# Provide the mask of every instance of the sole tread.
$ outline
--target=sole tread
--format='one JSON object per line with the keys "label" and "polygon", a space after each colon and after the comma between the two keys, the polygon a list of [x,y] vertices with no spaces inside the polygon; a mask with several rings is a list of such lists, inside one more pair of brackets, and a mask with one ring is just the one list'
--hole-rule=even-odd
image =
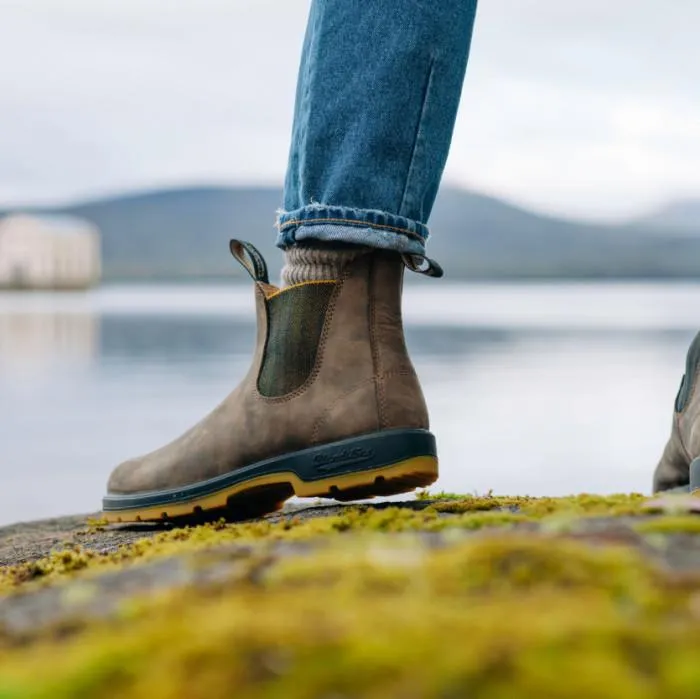
{"label": "sole tread", "polygon": [[385,467],[311,481],[303,481],[292,473],[283,473],[256,479],[219,492],[199,500],[146,509],[119,511],[104,511],[103,515],[107,521],[114,523],[151,522],[204,522],[222,518],[234,521],[259,517],[279,510],[290,497],[328,498],[343,502],[400,494],[430,485],[436,481],[438,476],[437,458],[430,456],[421,456]]}

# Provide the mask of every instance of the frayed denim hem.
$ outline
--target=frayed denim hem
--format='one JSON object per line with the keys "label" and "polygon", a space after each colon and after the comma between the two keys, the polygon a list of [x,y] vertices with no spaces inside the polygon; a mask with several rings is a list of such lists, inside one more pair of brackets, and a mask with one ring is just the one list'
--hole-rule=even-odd
{"label": "frayed denim hem", "polygon": [[298,241],[318,240],[326,242],[341,242],[397,251],[404,254],[425,255],[425,247],[429,234],[428,228],[422,223],[386,212],[314,204],[295,211],[279,213],[277,224],[279,232],[276,245],[284,250]]}

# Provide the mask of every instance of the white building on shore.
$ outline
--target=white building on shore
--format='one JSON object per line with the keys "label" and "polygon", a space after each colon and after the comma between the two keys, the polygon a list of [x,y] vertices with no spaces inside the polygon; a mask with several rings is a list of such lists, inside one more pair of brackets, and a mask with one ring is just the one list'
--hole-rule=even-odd
{"label": "white building on shore", "polygon": [[97,228],[87,221],[71,216],[16,214],[0,218],[0,288],[11,289],[83,289],[93,286],[99,282],[101,271],[100,237]]}

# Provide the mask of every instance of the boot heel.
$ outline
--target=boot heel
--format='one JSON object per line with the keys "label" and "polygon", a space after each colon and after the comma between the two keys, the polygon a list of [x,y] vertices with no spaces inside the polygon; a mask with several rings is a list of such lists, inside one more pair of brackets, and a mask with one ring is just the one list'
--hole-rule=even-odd
{"label": "boot heel", "polygon": [[689,469],[689,487],[690,493],[696,496],[700,496],[700,458],[696,458],[691,463]]}
{"label": "boot heel", "polygon": [[298,497],[318,497],[329,498],[341,501],[347,501],[399,494],[430,485],[438,479],[438,459],[432,455],[412,458],[393,465],[350,474],[327,478],[312,483],[302,482],[294,489]]}
{"label": "boot heel", "polygon": [[325,497],[345,501],[402,493],[434,483],[438,477],[438,463],[434,436],[426,430],[412,429],[384,431],[349,439],[308,450],[302,464],[295,469],[298,478],[294,483],[295,494],[300,497]]}

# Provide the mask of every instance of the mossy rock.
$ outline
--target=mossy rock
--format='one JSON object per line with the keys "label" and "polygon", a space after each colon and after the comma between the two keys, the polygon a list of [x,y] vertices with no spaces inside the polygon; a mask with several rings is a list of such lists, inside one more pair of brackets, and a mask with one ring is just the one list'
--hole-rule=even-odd
{"label": "mossy rock", "polygon": [[98,522],[71,531],[67,545],[42,558],[19,561],[0,570],[0,699],[87,698],[153,699],[253,697],[303,699],[339,697],[475,698],[696,698],[700,681],[700,528],[692,515],[651,513],[643,496],[632,496],[553,498],[442,497],[378,506],[316,508],[234,525],[222,522],[179,529],[130,532],[126,543],[114,544],[125,530],[105,528]]}

